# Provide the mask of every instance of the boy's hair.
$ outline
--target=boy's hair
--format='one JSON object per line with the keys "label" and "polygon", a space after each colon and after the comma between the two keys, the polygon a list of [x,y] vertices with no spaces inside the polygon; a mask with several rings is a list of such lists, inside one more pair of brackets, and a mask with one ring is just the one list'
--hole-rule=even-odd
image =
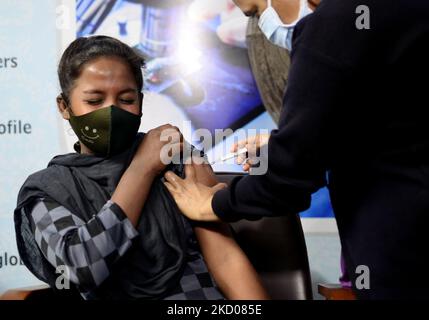
{"label": "boy's hair", "polygon": [[100,57],[116,57],[121,59],[128,64],[133,74],[139,91],[143,89],[143,80],[142,69],[145,65],[145,61],[141,53],[122,42],[114,38],[106,36],[93,36],[89,37],[82,37],[75,40],[71,43],[62,55],[58,68],[58,75],[63,98],[68,102],[75,80],[80,76],[83,66],[89,62]]}

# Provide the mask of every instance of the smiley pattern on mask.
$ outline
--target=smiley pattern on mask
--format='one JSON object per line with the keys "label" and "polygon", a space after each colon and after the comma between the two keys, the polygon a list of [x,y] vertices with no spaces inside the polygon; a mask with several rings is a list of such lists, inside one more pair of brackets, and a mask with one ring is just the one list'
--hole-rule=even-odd
{"label": "smiley pattern on mask", "polygon": [[[80,130],[82,134],[86,139],[85,140],[89,142],[93,143],[93,140],[100,138],[100,135],[96,133],[99,131],[95,128],[91,130],[92,129],[88,126],[85,126],[83,131],[83,129]],[[94,134],[94,136],[91,136],[87,134]]]}

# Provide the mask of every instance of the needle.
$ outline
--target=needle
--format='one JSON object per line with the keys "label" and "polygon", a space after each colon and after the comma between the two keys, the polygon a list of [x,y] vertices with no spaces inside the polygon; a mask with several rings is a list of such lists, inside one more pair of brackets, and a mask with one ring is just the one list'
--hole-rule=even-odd
{"label": "needle", "polygon": [[219,162],[224,162],[228,160],[236,157],[242,154],[244,154],[248,152],[247,148],[241,148],[243,149],[239,149],[237,152],[231,153],[229,153],[221,157],[216,160],[212,161],[210,164],[212,165]]}

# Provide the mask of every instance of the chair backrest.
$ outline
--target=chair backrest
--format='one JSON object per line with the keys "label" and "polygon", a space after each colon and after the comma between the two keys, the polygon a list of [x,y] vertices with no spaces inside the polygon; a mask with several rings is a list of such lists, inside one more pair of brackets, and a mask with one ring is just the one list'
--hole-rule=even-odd
{"label": "chair backrest", "polygon": [[[256,269],[269,293],[273,299],[283,299],[308,300],[312,299],[312,289],[308,258],[306,245],[300,219],[298,215],[286,215],[282,217],[265,218],[255,221],[242,220],[231,224],[235,234],[237,241],[243,250],[248,256]],[[215,174],[220,182],[230,183],[235,178],[244,174],[238,173],[224,173],[220,172]]]}

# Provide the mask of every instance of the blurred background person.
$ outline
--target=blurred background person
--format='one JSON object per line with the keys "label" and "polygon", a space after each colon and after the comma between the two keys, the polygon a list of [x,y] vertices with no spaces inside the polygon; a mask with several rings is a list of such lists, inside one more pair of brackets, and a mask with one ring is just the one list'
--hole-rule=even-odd
{"label": "blurred background person", "polygon": [[[299,20],[312,12],[320,1],[291,0],[196,0],[189,6],[188,13],[190,18],[199,21],[208,21],[220,15],[221,23],[217,30],[217,34],[224,43],[234,46],[247,48],[252,71],[262,100],[265,108],[276,124],[278,124],[283,96],[286,89],[290,60],[289,53],[291,46],[286,44],[291,42],[294,27]],[[269,39],[276,27],[276,38]]]}

